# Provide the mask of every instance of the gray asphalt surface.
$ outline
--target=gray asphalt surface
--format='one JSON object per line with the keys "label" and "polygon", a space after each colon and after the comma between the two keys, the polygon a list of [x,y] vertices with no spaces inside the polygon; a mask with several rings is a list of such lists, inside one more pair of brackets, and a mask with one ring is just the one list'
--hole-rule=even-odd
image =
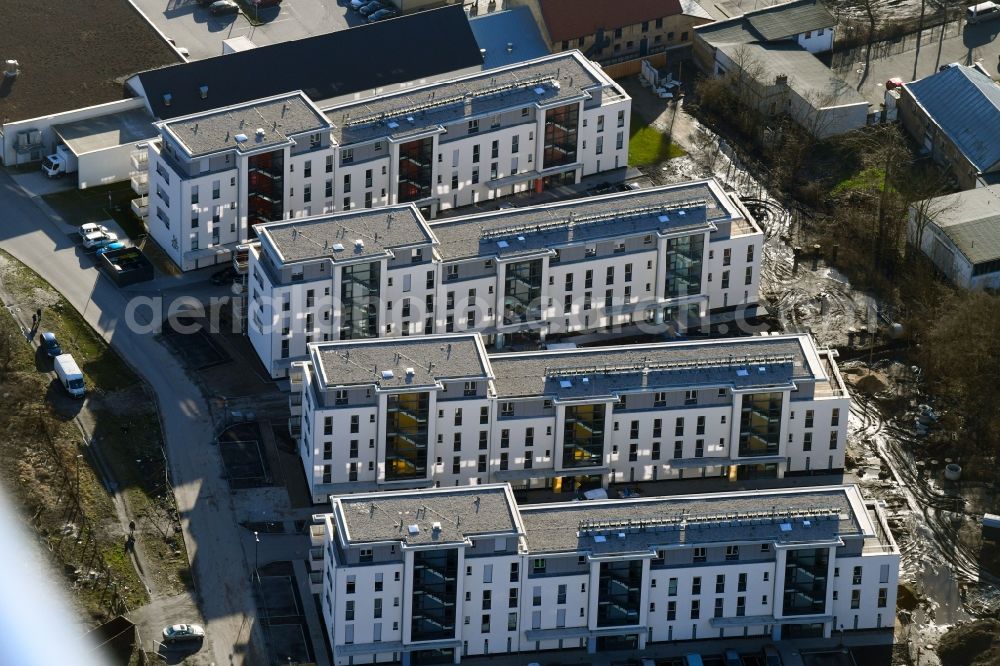
{"label": "gray asphalt surface", "polygon": [[157,396],[184,535],[198,593],[198,605],[206,621],[208,638],[202,650],[216,664],[252,664],[264,662],[262,641],[255,630],[253,639],[260,647],[248,653],[256,612],[249,586],[249,570],[241,544],[241,530],[236,523],[230,492],[224,478],[216,448],[211,445],[213,434],[212,420],[206,402],[170,352],[156,341],[152,334],[132,332],[123,322],[128,294],[120,291],[94,267],[91,258],[84,256],[69,235],[73,230],[58,219],[53,219],[18,187],[5,172],[0,172],[0,246],[35,270],[83,314],[87,321],[147,380]]}
{"label": "gray asphalt surface", "polygon": [[176,40],[177,47],[188,48],[192,61],[222,54],[222,40],[245,35],[258,46],[283,42],[345,29],[366,22],[361,16],[336,0],[284,0],[279,8],[260,9],[261,26],[253,26],[244,15],[214,17],[194,0],[130,0],[166,37]]}

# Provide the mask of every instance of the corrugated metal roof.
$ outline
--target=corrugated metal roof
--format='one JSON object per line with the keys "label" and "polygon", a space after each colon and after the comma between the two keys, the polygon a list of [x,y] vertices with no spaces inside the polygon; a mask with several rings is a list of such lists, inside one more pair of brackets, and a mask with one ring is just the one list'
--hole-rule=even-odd
{"label": "corrugated metal roof", "polygon": [[991,186],[951,194],[935,198],[925,207],[933,217],[931,224],[937,227],[951,239],[957,249],[968,258],[972,264],[982,263],[1000,258],[1000,186]]}
{"label": "corrugated metal roof", "polygon": [[996,168],[1000,162],[1000,139],[997,134],[997,129],[1000,125],[1000,88],[987,76],[975,68],[956,64],[927,77],[904,86],[934,123],[938,125],[962,153],[980,171],[985,172]]}
{"label": "corrugated metal roof", "polygon": [[798,1],[777,5],[746,14],[745,17],[753,27],[765,40],[772,41],[823,28],[833,27],[836,23],[835,19],[819,0],[798,0]]}
{"label": "corrugated metal roof", "polygon": [[708,43],[713,45],[776,41],[810,31],[835,27],[836,20],[819,0],[795,0],[795,1],[769,7],[727,20],[695,28],[696,32]]}

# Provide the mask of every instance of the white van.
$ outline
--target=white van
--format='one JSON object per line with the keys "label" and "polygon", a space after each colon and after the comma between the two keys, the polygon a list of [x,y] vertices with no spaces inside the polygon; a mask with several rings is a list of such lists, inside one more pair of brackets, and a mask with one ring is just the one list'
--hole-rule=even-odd
{"label": "white van", "polygon": [[994,2],[984,2],[967,7],[966,20],[967,23],[972,24],[989,20],[1000,17],[1000,5]]}
{"label": "white van", "polygon": [[62,354],[54,358],[54,369],[61,383],[70,395],[77,397],[83,397],[85,394],[85,388],[83,374],[71,354]]}

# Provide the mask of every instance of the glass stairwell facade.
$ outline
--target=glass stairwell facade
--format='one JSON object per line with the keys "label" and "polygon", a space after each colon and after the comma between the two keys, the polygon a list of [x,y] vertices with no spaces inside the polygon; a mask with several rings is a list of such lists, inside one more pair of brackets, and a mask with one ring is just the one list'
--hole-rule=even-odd
{"label": "glass stairwell facade", "polygon": [[546,110],[545,114],[543,160],[543,169],[575,163],[577,157],[577,146],[579,118],[579,104],[571,104]]}
{"label": "glass stairwell facade", "polygon": [[387,398],[386,437],[385,456],[386,464],[385,475],[386,481],[392,481],[427,478],[429,395],[426,391],[416,393],[390,394]]}
{"label": "glass stairwell facade", "polygon": [[704,234],[667,239],[667,264],[665,289],[664,296],[668,299],[699,295],[702,291],[702,269],[704,250]]}
{"label": "glass stairwell facade", "polygon": [[252,238],[257,236],[254,225],[265,222],[275,221],[283,219],[284,206],[283,201],[284,187],[283,183],[284,167],[284,155],[282,150],[249,156],[248,161],[248,188],[247,203],[249,232]]}
{"label": "glass stairwell facade", "polygon": [[742,396],[739,442],[739,457],[777,456],[779,451],[783,394],[779,392],[770,393],[748,394]]}
{"label": "glass stairwell facade", "polygon": [[433,157],[433,138],[424,138],[401,144],[399,150],[398,173],[398,186],[397,195],[399,204],[428,198],[431,194]]}
{"label": "glass stairwell facade", "polygon": [[379,262],[373,262],[346,266],[341,271],[341,310],[340,339],[372,338],[378,336],[378,313],[380,290],[380,276],[381,268]]}
{"label": "glass stairwell facade", "polygon": [[597,625],[601,627],[624,626],[639,624],[643,565],[641,560],[600,562],[598,585],[598,608]]}
{"label": "glass stairwell facade", "polygon": [[605,404],[593,404],[591,405],[569,405],[565,407],[563,438],[563,468],[571,468],[597,467],[603,464],[605,416]]}
{"label": "glass stairwell facade", "polygon": [[819,615],[825,613],[829,566],[829,548],[809,549],[789,550],[786,555],[783,596],[782,601],[782,613],[787,616],[802,615]]}
{"label": "glass stairwell facade", "polygon": [[540,321],[541,315],[542,259],[507,264],[505,274],[503,323],[507,325],[523,322]]}
{"label": "glass stairwell facade", "polygon": [[420,550],[414,552],[411,615],[411,641],[422,641],[448,639],[454,638],[456,634],[458,554],[457,549],[448,549]]}

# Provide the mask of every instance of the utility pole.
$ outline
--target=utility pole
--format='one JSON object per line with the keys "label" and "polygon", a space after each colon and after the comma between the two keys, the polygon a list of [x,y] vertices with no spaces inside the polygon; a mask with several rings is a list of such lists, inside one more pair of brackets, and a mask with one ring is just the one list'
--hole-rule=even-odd
{"label": "utility pole", "polygon": [[258,531],[254,531],[255,546],[255,550],[254,571],[251,577],[251,582],[255,574],[258,581],[258,584],[260,581],[258,567],[259,561],[258,557],[259,551],[259,546],[260,540]]}

